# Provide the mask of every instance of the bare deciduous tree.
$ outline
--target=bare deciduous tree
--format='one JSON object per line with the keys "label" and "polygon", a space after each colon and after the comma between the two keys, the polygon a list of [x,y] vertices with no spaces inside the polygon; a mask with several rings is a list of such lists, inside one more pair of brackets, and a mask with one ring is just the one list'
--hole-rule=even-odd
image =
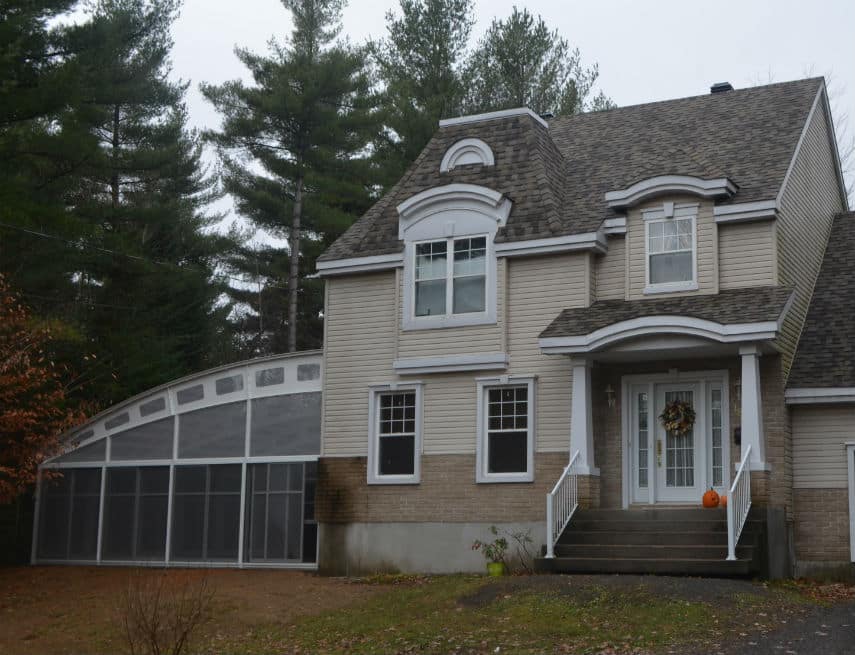
{"label": "bare deciduous tree", "polygon": [[207,573],[203,571],[161,571],[137,569],[130,576],[119,610],[128,648],[131,655],[181,655],[188,651],[190,639],[207,617],[215,594]]}

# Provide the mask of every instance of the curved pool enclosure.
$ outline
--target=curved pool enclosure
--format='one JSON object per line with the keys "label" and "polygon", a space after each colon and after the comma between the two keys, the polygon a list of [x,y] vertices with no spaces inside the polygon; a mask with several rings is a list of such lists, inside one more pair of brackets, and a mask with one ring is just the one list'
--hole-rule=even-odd
{"label": "curved pool enclosure", "polygon": [[104,411],[69,435],[70,449],[42,464],[37,492],[32,559],[33,563],[55,563],[193,566],[270,566],[315,567],[317,558],[317,529],[314,506],[320,440],[322,353],[309,352],[251,360],[202,372],[151,390]]}

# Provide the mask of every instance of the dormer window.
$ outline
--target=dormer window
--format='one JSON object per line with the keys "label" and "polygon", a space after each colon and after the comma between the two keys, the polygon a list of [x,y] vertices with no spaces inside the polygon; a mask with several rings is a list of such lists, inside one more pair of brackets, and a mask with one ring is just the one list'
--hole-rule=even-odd
{"label": "dormer window", "polygon": [[[415,244],[415,316],[420,317],[483,313],[486,308],[487,236],[452,238]],[[453,266],[448,266],[448,252],[453,253]]]}
{"label": "dormer window", "polygon": [[646,269],[646,284],[645,293],[662,293],[693,290],[697,289],[696,238],[696,223],[697,205],[676,205],[666,202],[661,209],[645,210],[643,216],[645,223]]}
{"label": "dormer window", "polygon": [[451,184],[426,190],[398,205],[400,238],[404,243],[405,250],[402,286],[402,330],[415,330],[491,324],[497,323],[497,262],[494,241],[498,229],[505,224],[512,207],[511,201],[500,193],[487,188],[468,184]]}

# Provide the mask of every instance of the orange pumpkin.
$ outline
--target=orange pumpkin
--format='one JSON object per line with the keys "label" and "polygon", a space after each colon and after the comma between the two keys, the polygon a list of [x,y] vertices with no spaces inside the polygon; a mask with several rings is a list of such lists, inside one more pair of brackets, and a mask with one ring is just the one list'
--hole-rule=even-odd
{"label": "orange pumpkin", "polygon": [[727,496],[725,495],[721,495],[720,498],[720,503],[722,507],[726,507],[727,505]]}
{"label": "orange pumpkin", "polygon": [[708,508],[714,508],[718,506],[720,501],[720,495],[713,489],[711,488],[703,494],[702,501],[703,507]]}

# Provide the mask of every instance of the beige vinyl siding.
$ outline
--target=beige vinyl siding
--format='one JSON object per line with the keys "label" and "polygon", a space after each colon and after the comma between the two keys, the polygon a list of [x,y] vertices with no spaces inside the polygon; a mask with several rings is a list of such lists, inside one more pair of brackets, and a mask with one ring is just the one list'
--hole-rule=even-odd
{"label": "beige vinyl siding", "polygon": [[779,200],[778,237],[779,275],[781,285],[795,287],[794,301],[783,326],[780,342],[784,375],[788,375],[825,249],[833,216],[844,209],[836,173],[836,163],[832,148],[832,138],[821,97],[809,123],[789,177]]}
{"label": "beige vinyl siding", "polygon": [[536,374],[537,430],[536,451],[568,451],[571,395],[571,381],[569,363],[566,357],[546,356],[541,353],[538,344],[538,335],[563,309],[586,306],[586,270],[592,260],[585,252],[552,256],[512,259],[509,263],[510,284],[508,293],[510,314],[508,339],[511,365],[509,374]]}
{"label": "beige vinyl siding", "polygon": [[[713,204],[706,200],[700,200],[696,197],[666,197],[632,209],[627,213],[626,262],[628,274],[628,300],[634,300],[648,298],[700,294],[711,294],[718,293],[717,230],[713,214]],[[698,291],[694,291],[647,295],[643,293],[646,283],[646,265],[645,224],[641,214],[644,209],[661,207],[665,200],[677,203],[699,204],[696,220],[696,238]]]}
{"label": "beige vinyl siding", "polygon": [[848,488],[845,443],[855,441],[855,406],[847,405],[827,405],[816,407],[803,407],[797,406],[792,408],[793,468],[793,487],[798,488]]}
{"label": "beige vinyl siding", "polygon": [[[417,330],[398,330],[398,357],[421,357],[478,353],[499,352],[503,350],[502,335],[504,324],[505,259],[500,258],[497,263],[497,324]],[[403,294],[412,291],[403,288],[403,275],[399,275],[401,285],[398,303],[399,322],[403,315]]]}
{"label": "beige vinyl siding", "polygon": [[389,382],[395,379],[392,366],[397,328],[394,298],[396,277],[394,271],[328,279],[327,284],[327,304],[325,318],[326,331],[323,412],[323,454],[327,456],[367,456],[368,397],[369,385]]}
{"label": "beige vinyl siding", "polygon": [[777,255],[775,239],[775,225],[773,221],[763,222],[718,225],[719,243],[719,261],[720,289],[730,289],[755,286],[769,286],[777,284]]}
{"label": "beige vinyl siding", "polygon": [[595,266],[596,276],[596,300],[623,300],[626,296],[626,239],[623,235],[608,238],[608,250],[606,254],[597,257]]}

